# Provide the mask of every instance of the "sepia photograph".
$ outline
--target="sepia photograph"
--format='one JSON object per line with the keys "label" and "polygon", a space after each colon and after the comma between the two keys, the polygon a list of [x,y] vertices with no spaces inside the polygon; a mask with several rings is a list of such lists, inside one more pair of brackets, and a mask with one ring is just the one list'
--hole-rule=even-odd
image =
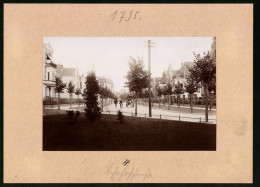
{"label": "sepia photograph", "polygon": [[154,38],[136,37],[44,37],[43,43],[43,151],[89,151],[93,150],[106,151],[134,151],[155,150],[168,151],[216,150],[216,37],[158,37]]}

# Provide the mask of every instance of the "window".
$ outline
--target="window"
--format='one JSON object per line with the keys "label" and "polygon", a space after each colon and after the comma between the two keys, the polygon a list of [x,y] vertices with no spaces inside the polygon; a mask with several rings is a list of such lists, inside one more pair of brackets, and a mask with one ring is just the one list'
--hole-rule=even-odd
{"label": "window", "polygon": [[50,77],[50,73],[48,71],[48,81]]}

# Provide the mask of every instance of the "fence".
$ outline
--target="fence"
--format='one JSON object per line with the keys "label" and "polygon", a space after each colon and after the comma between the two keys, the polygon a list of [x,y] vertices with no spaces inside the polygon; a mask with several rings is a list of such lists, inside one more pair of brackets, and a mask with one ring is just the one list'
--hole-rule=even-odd
{"label": "fence", "polygon": [[[208,119],[208,122],[205,121],[205,118],[199,117],[190,117],[178,115],[171,115],[153,114],[152,117],[149,117],[149,114],[144,113],[137,113],[137,115],[135,116],[135,113],[133,112],[128,112],[120,111],[124,114],[123,115],[127,116],[139,117],[151,118],[156,119],[180,121],[193,122],[205,123],[216,124],[216,119]],[[113,111],[108,110],[103,112],[105,114],[107,114],[116,115],[118,111]]]}
{"label": "fence", "polygon": [[[190,117],[178,115],[171,115],[153,114],[152,117],[149,117],[149,114],[144,113],[137,113],[137,115],[135,116],[135,113],[133,112],[127,112],[121,111],[125,116],[139,117],[150,118],[164,120],[170,120],[179,121],[192,122],[205,123],[212,124],[216,124],[216,119],[208,119],[208,122],[205,121],[205,118],[199,117]],[[67,114],[66,110],[58,110],[60,111],[52,110],[48,110],[50,111],[45,111],[43,112],[43,116],[54,115]],[[107,110],[102,112],[103,114],[116,115],[118,111],[113,111]],[[85,111],[80,111],[80,110],[78,111],[83,112]],[[70,109],[69,109],[67,110],[72,110]],[[74,110],[77,111],[77,109]]]}

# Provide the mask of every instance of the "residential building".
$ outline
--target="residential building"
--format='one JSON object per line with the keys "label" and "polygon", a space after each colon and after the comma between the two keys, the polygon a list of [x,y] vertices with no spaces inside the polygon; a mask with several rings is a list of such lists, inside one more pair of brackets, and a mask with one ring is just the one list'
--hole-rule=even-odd
{"label": "residential building", "polygon": [[[79,73],[78,68],[65,68],[63,65],[59,64],[57,66],[57,73],[62,79],[63,83],[66,83],[68,87],[70,80],[75,87],[75,91],[76,89],[80,89],[82,94],[85,87],[85,79],[83,75],[81,76]],[[68,93],[67,92],[65,88],[64,93],[61,94],[61,98],[70,98],[70,94]],[[73,93],[72,96],[72,98],[76,98],[75,95],[75,93]],[[80,94],[80,98],[82,97]]]}
{"label": "residential building", "polygon": [[100,87],[102,87],[107,88],[113,92],[114,90],[114,86],[112,80],[109,79],[104,77],[97,77],[98,82]]}
{"label": "residential building", "polygon": [[[189,77],[189,68],[193,67],[196,64],[193,62],[183,62],[185,63],[181,63],[181,68],[177,71],[175,72],[174,79],[174,85],[179,84],[184,88],[187,78],[188,75]],[[194,92],[195,97],[198,96],[196,97],[201,97],[204,92],[204,90],[201,85],[195,93]],[[181,96],[185,96],[185,98],[187,98],[189,94],[186,92]]]}
{"label": "residential building", "polygon": [[54,63],[53,58],[53,54],[54,52],[50,44],[51,43],[44,43],[43,46],[43,99],[50,99],[56,97],[55,92],[55,77],[57,74],[57,65]]}

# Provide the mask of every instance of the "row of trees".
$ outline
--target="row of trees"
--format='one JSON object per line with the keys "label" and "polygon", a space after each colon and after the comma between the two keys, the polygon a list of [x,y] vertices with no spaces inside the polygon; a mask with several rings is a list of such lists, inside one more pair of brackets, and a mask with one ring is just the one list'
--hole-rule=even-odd
{"label": "row of trees", "polygon": [[61,77],[58,77],[58,75],[55,79],[55,91],[58,95],[58,108],[60,111],[60,93],[64,93],[65,88],[68,94],[69,92],[70,98],[70,107],[71,109],[71,104],[72,94],[75,93],[78,97],[78,105],[79,103],[79,95],[82,94],[80,89],[79,88],[75,89],[75,85],[70,81],[67,87],[67,84],[62,81]]}
{"label": "row of trees", "polygon": [[[62,81],[61,77],[56,77],[55,80],[55,91],[58,95],[58,108],[60,111],[60,94],[65,92],[64,91],[66,90],[67,94],[68,92],[70,96],[70,109],[71,107],[71,102],[73,93],[75,93],[76,96],[77,94],[78,100],[78,105],[80,104],[79,101],[79,95],[86,96],[86,93],[82,93],[80,88],[75,89],[75,85],[74,85],[71,80],[68,84],[68,85]],[[112,91],[107,88],[98,86],[98,90],[97,95],[98,93],[101,97],[102,101],[102,106],[103,104],[103,99],[111,98],[115,98],[115,96],[112,92]],[[90,86],[89,89],[92,89]],[[103,106],[102,107],[103,109]]]}
{"label": "row of trees", "polygon": [[[185,92],[189,93],[190,97],[190,102],[191,112],[193,112],[193,95],[198,89],[201,84],[204,89],[205,93],[205,120],[208,121],[208,94],[213,90],[216,94],[216,56],[209,53],[209,52],[202,55],[193,53],[195,58],[194,61],[195,65],[189,69],[189,74],[186,78],[186,81],[184,85],[184,88],[179,84],[174,85],[174,88],[169,82],[163,89],[158,86],[156,88],[159,99],[163,95],[168,95],[168,99],[172,94],[177,95],[178,100],[178,104],[180,107],[180,95]],[[145,69],[144,71],[143,58],[136,58],[130,57],[129,66],[129,70],[126,76],[127,80],[126,85],[129,89],[129,91],[135,91],[135,115],[137,115],[137,96],[142,94],[142,90],[148,88],[149,84],[148,73]],[[168,108],[170,105],[168,102]],[[167,100],[170,102],[170,99]]]}
{"label": "row of trees", "polygon": [[171,84],[169,83],[167,84],[166,84],[164,88],[161,88],[158,84],[156,87],[157,96],[159,97],[159,109],[161,106],[160,107],[161,100],[161,96],[163,95],[168,97],[168,109],[170,109],[170,96],[174,94],[175,95],[177,95],[177,103],[179,107],[180,105],[180,95],[184,93],[184,89],[182,88],[180,84],[175,85],[174,90]]}

